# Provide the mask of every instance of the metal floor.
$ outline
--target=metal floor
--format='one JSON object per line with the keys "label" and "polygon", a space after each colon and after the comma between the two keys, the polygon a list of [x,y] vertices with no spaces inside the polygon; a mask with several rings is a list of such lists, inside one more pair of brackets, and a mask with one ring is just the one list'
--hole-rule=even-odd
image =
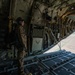
{"label": "metal floor", "polygon": [[[69,36],[66,38],[62,40],[61,40],[61,42],[60,42],[52,48],[45,52],[46,53],[57,51],[60,50],[59,46],[61,46],[62,51],[64,48],[66,51],[70,51],[70,52],[75,53],[75,32],[74,32]],[[60,45],[58,46],[58,45]]]}

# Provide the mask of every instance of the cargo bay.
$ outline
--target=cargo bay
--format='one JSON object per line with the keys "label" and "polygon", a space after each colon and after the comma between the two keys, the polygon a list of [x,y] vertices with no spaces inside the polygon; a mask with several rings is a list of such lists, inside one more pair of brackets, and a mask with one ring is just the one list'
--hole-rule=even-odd
{"label": "cargo bay", "polygon": [[[18,60],[17,62],[18,56],[18,51],[16,48],[14,43],[12,41],[10,44],[9,39],[10,39],[9,34],[12,32],[13,28],[13,23],[15,23],[15,20],[19,17],[23,18],[26,24],[25,28],[26,32],[26,38],[24,38],[28,41],[26,42],[27,48],[25,57],[23,58],[24,60],[23,64],[24,70],[23,69],[24,74],[22,75],[75,75],[75,54],[73,51],[69,50],[72,46],[74,47],[74,40],[73,43],[73,44],[67,45],[70,47],[67,47],[66,44],[66,39],[73,34],[74,34],[75,28],[75,0],[0,0],[0,37],[0,75],[21,75],[23,74],[18,74],[18,66],[21,66],[19,65],[18,64]],[[53,53],[51,49],[57,45],[58,47],[58,49],[53,49]],[[71,39],[73,40],[74,39],[74,37],[72,38],[67,40],[67,43],[69,44]],[[65,45],[66,47],[63,47],[62,49],[62,45]],[[62,44],[63,40],[65,42]],[[14,37],[13,35],[12,38]],[[22,62],[21,63],[22,65]]]}

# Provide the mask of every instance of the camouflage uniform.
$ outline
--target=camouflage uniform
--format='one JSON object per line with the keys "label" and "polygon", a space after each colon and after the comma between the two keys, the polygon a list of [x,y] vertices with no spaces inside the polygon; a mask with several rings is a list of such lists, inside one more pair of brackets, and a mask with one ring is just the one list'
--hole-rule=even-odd
{"label": "camouflage uniform", "polygon": [[27,47],[26,44],[27,43],[26,38],[27,40],[25,30],[23,26],[19,25],[21,26],[18,26],[16,30],[17,34],[18,37],[16,38],[18,38],[17,41],[16,48],[17,46],[18,52],[18,64],[19,72],[18,70],[19,74],[17,75],[24,75],[24,59],[23,61],[25,54],[26,56],[26,52],[25,52]]}
{"label": "camouflage uniform", "polygon": [[24,48],[25,46],[27,50],[27,43],[26,45],[27,41],[26,38],[27,40],[26,35],[26,34],[25,30],[23,26],[18,27],[20,28],[20,32],[23,44],[24,44]]}

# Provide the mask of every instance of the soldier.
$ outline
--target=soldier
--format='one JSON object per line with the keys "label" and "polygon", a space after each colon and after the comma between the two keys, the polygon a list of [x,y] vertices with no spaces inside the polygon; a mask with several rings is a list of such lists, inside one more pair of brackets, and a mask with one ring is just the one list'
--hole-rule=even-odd
{"label": "soldier", "polygon": [[[24,75],[24,67],[23,63],[24,65],[24,60],[23,60],[26,53],[27,46],[26,45],[27,41],[26,43],[26,38],[25,25],[24,20],[20,17],[19,16],[16,20],[17,25],[15,30],[16,32],[16,39],[17,41],[15,45],[18,50],[18,67],[19,71],[18,69],[19,74],[17,75]],[[13,37],[13,36],[12,35],[12,37]]]}

